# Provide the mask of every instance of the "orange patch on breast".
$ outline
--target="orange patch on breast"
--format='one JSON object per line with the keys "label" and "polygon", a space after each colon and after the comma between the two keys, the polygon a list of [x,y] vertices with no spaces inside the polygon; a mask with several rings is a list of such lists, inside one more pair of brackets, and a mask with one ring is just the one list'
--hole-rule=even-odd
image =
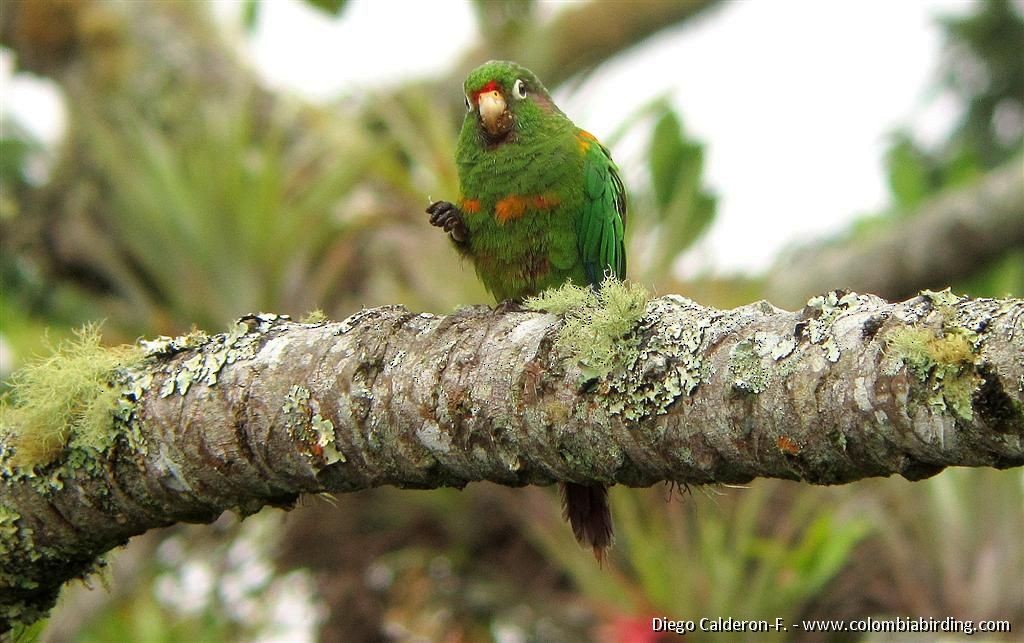
{"label": "orange patch on breast", "polygon": [[508,221],[522,217],[529,210],[543,210],[557,206],[561,200],[553,194],[544,194],[531,196],[510,196],[498,201],[495,207],[495,217],[502,225]]}
{"label": "orange patch on breast", "polygon": [[584,130],[580,130],[577,134],[577,140],[581,151],[586,152],[592,144],[597,142],[596,137]]}
{"label": "orange patch on breast", "polygon": [[477,199],[463,199],[461,203],[460,209],[467,214],[475,214],[479,212],[481,207],[480,201]]}

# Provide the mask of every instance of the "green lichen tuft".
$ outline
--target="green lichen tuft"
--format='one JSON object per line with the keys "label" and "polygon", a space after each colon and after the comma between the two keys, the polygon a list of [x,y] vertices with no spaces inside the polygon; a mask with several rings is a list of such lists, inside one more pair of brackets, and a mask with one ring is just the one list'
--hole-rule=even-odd
{"label": "green lichen tuft", "polygon": [[929,349],[929,343],[935,339],[934,333],[928,329],[916,327],[895,330],[886,337],[887,354],[901,360],[910,370],[922,379],[926,378],[933,361]]}
{"label": "green lichen tuft", "polygon": [[74,339],[64,341],[54,348],[52,354],[33,361],[10,378],[11,389],[0,405],[0,439],[13,449],[9,464],[15,468],[27,469],[48,464],[56,459],[71,439],[82,446],[109,444],[113,418],[119,413],[123,391],[116,373],[143,360],[143,349],[133,346],[101,347],[98,325],[88,325],[76,332]]}
{"label": "green lichen tuft", "polygon": [[607,278],[598,290],[568,283],[526,300],[523,305],[528,309],[563,315],[564,322],[556,340],[555,349],[580,365],[587,379],[603,377],[635,356],[635,346],[624,345],[622,339],[630,333],[644,314],[650,295],[640,284],[621,282],[613,278]]}
{"label": "green lichen tuft", "polygon": [[308,312],[300,318],[300,323],[307,324],[319,324],[328,320],[327,316],[322,309],[317,308]]}
{"label": "green lichen tuft", "polygon": [[902,364],[923,384],[929,393],[927,400],[930,405],[952,411],[956,416],[969,421],[973,419],[972,397],[983,382],[976,369],[977,357],[974,350],[975,333],[957,327],[938,335],[926,328],[912,327],[892,331],[886,339],[886,354],[891,367],[885,369],[893,373]]}
{"label": "green lichen tuft", "polygon": [[558,315],[563,315],[572,310],[583,308],[589,306],[595,306],[597,301],[597,295],[593,288],[576,286],[570,281],[558,287],[549,289],[536,296],[527,298],[524,302],[525,309],[541,312],[548,312]]}

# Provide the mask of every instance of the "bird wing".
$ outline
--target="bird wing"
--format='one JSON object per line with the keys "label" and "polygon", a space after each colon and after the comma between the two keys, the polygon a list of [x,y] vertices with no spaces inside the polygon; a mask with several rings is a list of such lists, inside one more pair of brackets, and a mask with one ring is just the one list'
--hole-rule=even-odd
{"label": "bird wing", "polygon": [[579,138],[584,156],[584,206],[577,224],[577,239],[585,273],[590,285],[598,286],[603,280],[606,272],[610,271],[613,276],[620,280],[625,279],[626,265],[624,230],[626,215],[626,203],[625,190],[617,169],[607,149],[589,134],[581,131]]}

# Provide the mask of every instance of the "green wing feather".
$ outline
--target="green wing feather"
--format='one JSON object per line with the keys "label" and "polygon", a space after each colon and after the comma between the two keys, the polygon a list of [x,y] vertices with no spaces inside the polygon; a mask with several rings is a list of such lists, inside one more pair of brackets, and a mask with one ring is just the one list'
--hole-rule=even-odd
{"label": "green wing feather", "polygon": [[585,274],[590,285],[599,286],[607,271],[620,280],[625,279],[626,265],[624,234],[626,214],[626,204],[625,191],[617,169],[607,149],[598,143],[590,145],[585,152],[584,167],[584,205],[578,224],[578,241]]}

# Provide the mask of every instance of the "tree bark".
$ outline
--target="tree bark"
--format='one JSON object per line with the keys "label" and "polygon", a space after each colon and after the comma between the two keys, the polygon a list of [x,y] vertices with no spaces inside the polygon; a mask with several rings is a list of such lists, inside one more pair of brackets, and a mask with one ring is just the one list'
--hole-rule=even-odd
{"label": "tree bark", "polygon": [[783,257],[771,271],[766,288],[769,297],[782,302],[798,301],[813,293],[840,287],[875,293],[889,299],[901,299],[925,288],[937,288],[967,277],[1011,250],[1024,248],[1024,159],[1018,158],[988,174],[975,184],[938,196],[924,205],[916,214],[857,238],[805,248]]}
{"label": "tree bark", "polygon": [[616,361],[606,376],[589,375],[560,340],[561,316],[466,307],[450,315],[414,314],[398,306],[364,310],[341,322],[299,323],[267,313],[243,318],[230,333],[142,342],[148,356],[119,370],[111,383],[123,391],[111,427],[113,445],[101,452],[71,446],[58,461],[28,472],[11,468],[12,444],[0,442],[0,613],[4,625],[35,620],[51,608],[62,582],[92,572],[100,554],[147,530],[179,521],[210,522],[228,508],[247,515],[267,504],[289,507],[301,493],[350,491],[384,485],[428,489],[483,480],[514,486],[570,481],[645,486],[667,480],[688,484],[741,483],[765,476],[834,485],[872,476],[928,477],[948,466],[1014,467],[1024,465],[1024,299],[974,299],[930,292],[895,305],[869,295],[834,292],[812,299],[800,312],[786,312],[763,301],[725,312],[673,295],[651,301],[628,333],[613,339]]}

